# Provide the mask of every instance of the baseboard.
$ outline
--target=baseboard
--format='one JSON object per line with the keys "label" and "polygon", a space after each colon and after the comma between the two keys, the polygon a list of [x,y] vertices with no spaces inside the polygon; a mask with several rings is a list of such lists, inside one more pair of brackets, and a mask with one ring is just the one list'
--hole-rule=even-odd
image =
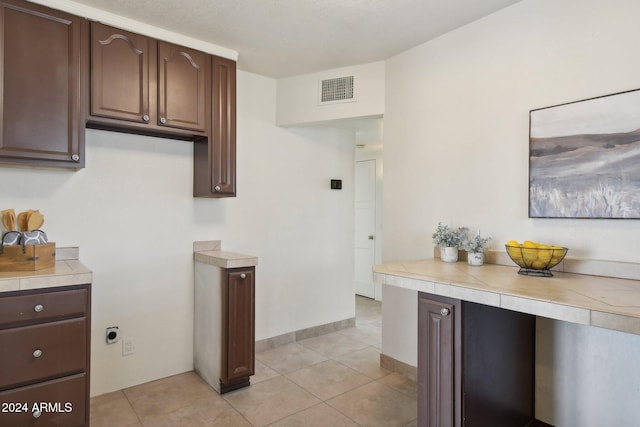
{"label": "baseboard", "polygon": [[401,374],[410,379],[417,382],[417,367],[407,364],[384,354],[380,352],[380,366],[384,369],[397,373]]}
{"label": "baseboard", "polygon": [[355,317],[351,318],[303,329],[296,331],[273,337],[256,341],[255,344],[255,350],[257,353],[263,351],[271,349],[280,346],[306,339],[315,337],[350,328],[355,327],[356,321]]}

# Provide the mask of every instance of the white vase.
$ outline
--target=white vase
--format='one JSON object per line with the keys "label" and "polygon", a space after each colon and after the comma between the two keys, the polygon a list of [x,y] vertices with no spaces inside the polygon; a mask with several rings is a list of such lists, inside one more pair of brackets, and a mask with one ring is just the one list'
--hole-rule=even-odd
{"label": "white vase", "polygon": [[480,266],[484,264],[484,257],[485,259],[484,253],[479,252],[477,253],[468,253],[468,264],[474,266]]}
{"label": "white vase", "polygon": [[458,248],[456,247],[441,247],[440,250],[440,256],[442,261],[447,262],[457,262],[458,258]]}

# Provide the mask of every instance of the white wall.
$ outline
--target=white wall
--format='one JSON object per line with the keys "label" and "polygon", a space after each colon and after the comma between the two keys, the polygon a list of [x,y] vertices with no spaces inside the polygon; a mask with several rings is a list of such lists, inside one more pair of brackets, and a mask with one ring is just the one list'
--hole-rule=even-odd
{"label": "white wall", "polygon": [[[495,249],[509,239],[545,241],[570,247],[569,256],[636,262],[640,251],[640,221],[614,220],[527,219],[528,163],[528,110],[640,87],[640,58],[633,53],[638,51],[640,3],[635,0],[563,0],[525,0],[506,9],[397,56],[387,61],[385,120],[384,260],[388,261],[432,257],[431,234],[439,221],[476,228],[492,238]],[[601,392],[575,387],[564,389],[538,402],[539,410],[554,425],[612,425],[609,415],[616,413],[625,425],[640,425],[638,378],[640,367],[630,361],[640,356],[640,343],[636,336],[622,335],[627,339],[618,339],[616,333],[554,322],[546,330],[558,328],[568,335],[580,333],[584,340],[551,346],[551,333],[538,334],[539,345],[554,349],[550,369],[562,375],[567,384],[582,384],[579,377],[588,374]],[[416,366],[416,326],[388,316],[383,318],[383,353]],[[390,334],[402,334],[404,344],[391,346],[385,337]],[[605,362],[615,354],[629,354],[635,357],[618,359],[616,368]],[[415,310],[415,298],[410,298],[396,311]],[[581,423],[580,411],[586,408],[593,417]],[[581,358],[580,372],[574,371],[571,360]],[[545,411],[553,400],[554,412]],[[591,350],[596,346],[603,352],[597,355]],[[635,386],[623,377],[636,379]]]}
{"label": "white wall", "polygon": [[[341,119],[371,116],[379,116],[384,113],[385,75],[385,61],[329,70],[321,72],[283,78],[277,81],[277,124],[285,126]],[[355,75],[356,100],[352,102],[319,105],[319,85],[321,80],[343,77]]]}
{"label": "white wall", "polygon": [[[238,198],[226,199],[192,199],[192,143],[87,129],[86,168],[78,172],[21,168],[0,168],[1,208],[38,209],[46,216],[45,231],[58,246],[80,246],[80,258],[94,273],[92,304],[92,396],[192,369],[193,276],[192,241],[222,239],[223,249],[259,256],[256,284],[256,336],[258,340],[309,327],[350,318],[355,316],[353,274],[353,195],[349,184],[340,192],[329,190],[331,177],[353,182],[353,132],[326,129],[287,130],[275,126],[275,80],[239,71],[238,76],[238,131],[237,162]],[[105,345],[105,327],[119,325],[122,337],[135,339],[136,354],[122,358],[120,345]]]}

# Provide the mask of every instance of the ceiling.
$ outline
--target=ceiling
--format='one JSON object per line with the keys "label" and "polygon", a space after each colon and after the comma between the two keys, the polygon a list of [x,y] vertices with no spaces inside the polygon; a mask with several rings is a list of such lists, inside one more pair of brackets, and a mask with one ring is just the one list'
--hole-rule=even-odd
{"label": "ceiling", "polygon": [[384,60],[410,48],[518,2],[519,0],[73,0],[76,2],[240,52],[237,67],[242,70],[277,78]]}

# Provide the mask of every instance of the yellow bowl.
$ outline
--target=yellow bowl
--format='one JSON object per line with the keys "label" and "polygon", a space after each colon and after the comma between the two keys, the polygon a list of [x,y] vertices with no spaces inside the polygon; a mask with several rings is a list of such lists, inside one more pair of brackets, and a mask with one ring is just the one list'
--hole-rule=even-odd
{"label": "yellow bowl", "polygon": [[561,262],[567,253],[568,248],[555,246],[546,248],[536,247],[529,247],[521,245],[516,246],[512,245],[505,245],[507,253],[514,263],[521,267],[519,274],[527,275],[546,276],[554,276],[549,270]]}

